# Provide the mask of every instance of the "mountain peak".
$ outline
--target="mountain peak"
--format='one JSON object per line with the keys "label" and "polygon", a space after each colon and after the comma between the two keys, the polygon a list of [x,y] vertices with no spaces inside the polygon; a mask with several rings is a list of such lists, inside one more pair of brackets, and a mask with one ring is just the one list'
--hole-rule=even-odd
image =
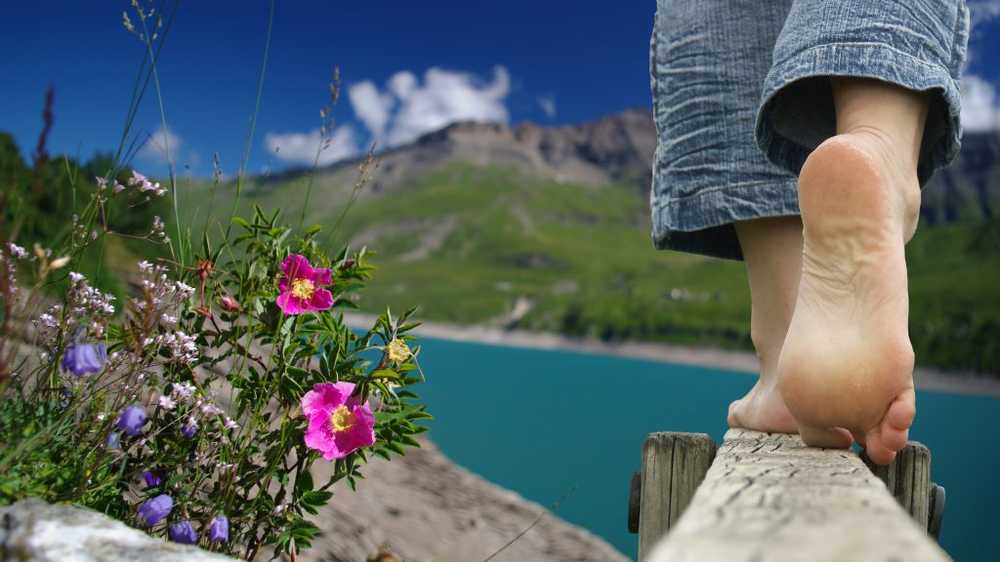
{"label": "mountain peak", "polygon": [[582,124],[550,127],[528,122],[512,126],[498,123],[465,121],[453,123],[441,129],[423,135],[412,143],[389,150],[381,155],[383,168],[424,172],[452,161],[466,161],[482,165],[510,166],[530,174],[553,178],[562,181],[593,185],[616,183],[632,184],[643,190],[648,189],[652,158],[656,143],[656,136],[650,113],[644,110],[631,109]]}

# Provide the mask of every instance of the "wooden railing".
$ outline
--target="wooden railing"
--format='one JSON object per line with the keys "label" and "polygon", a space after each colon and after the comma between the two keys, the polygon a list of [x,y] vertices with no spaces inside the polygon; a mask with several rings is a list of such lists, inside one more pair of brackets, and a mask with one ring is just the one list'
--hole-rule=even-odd
{"label": "wooden railing", "polygon": [[630,493],[629,530],[639,533],[639,562],[696,561],[935,561],[950,560],[934,539],[939,531],[944,501],[944,489],[930,482],[930,452],[922,444],[910,442],[888,467],[875,467],[851,451],[807,448],[797,436],[736,429],[728,431],[720,448],[705,434],[677,433],[653,433],[643,446],[642,471],[634,476]]}

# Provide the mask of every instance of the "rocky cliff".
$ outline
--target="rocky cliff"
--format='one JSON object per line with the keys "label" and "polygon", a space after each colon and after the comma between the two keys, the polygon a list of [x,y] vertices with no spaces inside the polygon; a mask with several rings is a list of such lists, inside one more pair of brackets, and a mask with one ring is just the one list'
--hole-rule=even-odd
{"label": "rocky cliff", "polygon": [[[541,506],[526,500],[517,494],[494,485],[452,463],[430,441],[422,440],[422,448],[408,451],[405,457],[388,462],[376,458],[365,470],[366,479],[359,483],[357,493],[342,488],[314,520],[324,532],[300,560],[331,562],[361,561],[382,548],[409,562],[480,562],[514,539],[512,544],[491,560],[497,562],[623,562],[628,560],[603,540],[584,530],[564,522]],[[330,465],[318,463],[314,469],[313,477],[319,482]]]}

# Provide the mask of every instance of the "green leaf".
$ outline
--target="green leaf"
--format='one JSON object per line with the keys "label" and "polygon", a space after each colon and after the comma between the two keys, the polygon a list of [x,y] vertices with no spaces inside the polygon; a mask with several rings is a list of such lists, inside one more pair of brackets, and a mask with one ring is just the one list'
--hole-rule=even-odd
{"label": "green leaf", "polygon": [[390,369],[379,369],[370,374],[371,378],[376,379],[384,379],[397,381],[400,380],[400,375],[394,371]]}
{"label": "green leaf", "polygon": [[313,490],[314,484],[311,473],[307,470],[305,470],[298,475],[295,485],[296,491],[296,495],[303,496]]}

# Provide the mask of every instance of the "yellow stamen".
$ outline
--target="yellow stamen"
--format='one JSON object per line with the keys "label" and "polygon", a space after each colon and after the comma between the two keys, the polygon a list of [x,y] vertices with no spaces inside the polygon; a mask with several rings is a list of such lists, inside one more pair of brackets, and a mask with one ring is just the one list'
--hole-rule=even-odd
{"label": "yellow stamen", "polygon": [[301,300],[310,300],[316,289],[312,281],[308,279],[298,278],[300,279],[294,279],[291,284],[291,291],[292,295]]}
{"label": "yellow stamen", "polygon": [[386,347],[386,352],[390,361],[399,364],[404,362],[412,355],[412,351],[408,347],[403,340],[396,338],[391,341]]}
{"label": "yellow stamen", "polygon": [[355,415],[348,409],[346,405],[340,405],[331,413],[330,418],[331,427],[335,433],[346,431],[352,428],[357,421]]}

